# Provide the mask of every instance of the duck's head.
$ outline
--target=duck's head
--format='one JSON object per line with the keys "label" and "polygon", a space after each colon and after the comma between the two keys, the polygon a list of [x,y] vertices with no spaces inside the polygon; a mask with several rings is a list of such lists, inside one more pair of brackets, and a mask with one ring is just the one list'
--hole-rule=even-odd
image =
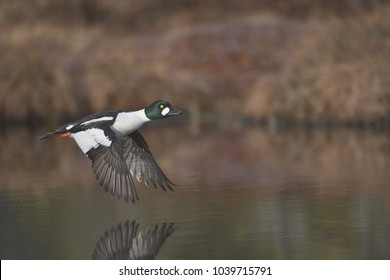
{"label": "duck's head", "polygon": [[169,102],[163,100],[159,100],[154,102],[150,105],[146,107],[145,108],[145,113],[148,118],[152,120],[161,119],[182,114],[183,112],[173,107]]}

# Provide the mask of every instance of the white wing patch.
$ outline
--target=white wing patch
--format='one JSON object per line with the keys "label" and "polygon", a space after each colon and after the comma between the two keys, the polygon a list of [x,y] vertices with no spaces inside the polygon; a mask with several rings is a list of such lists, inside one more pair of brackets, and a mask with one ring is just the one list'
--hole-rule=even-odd
{"label": "white wing patch", "polygon": [[69,130],[74,127],[74,124],[71,124],[67,126],[66,129],[67,130]]}
{"label": "white wing patch", "polygon": [[168,107],[166,107],[162,110],[161,114],[164,116],[168,114],[170,110]]}
{"label": "white wing patch", "polygon": [[111,145],[112,141],[105,135],[103,130],[95,128],[91,128],[86,130],[71,134],[71,137],[75,139],[76,142],[80,148],[83,152],[85,155],[90,149],[94,148],[96,148],[100,145],[103,145],[108,147]]}
{"label": "white wing patch", "polygon": [[86,125],[97,122],[106,121],[113,120],[113,117],[109,116],[104,116],[106,117],[100,117],[102,118],[93,119],[82,123],[80,124],[84,126]]}

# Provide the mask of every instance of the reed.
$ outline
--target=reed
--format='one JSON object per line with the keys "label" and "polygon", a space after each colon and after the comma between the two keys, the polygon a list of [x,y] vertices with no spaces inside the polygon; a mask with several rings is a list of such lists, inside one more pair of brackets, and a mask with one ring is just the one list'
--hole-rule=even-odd
{"label": "reed", "polygon": [[308,22],[306,30],[289,52],[289,56],[280,72],[260,78],[253,87],[246,104],[246,113],[256,118],[263,118],[276,117],[316,123],[359,123],[366,124],[382,122],[390,123],[390,68],[388,63],[390,56],[390,18],[386,15],[390,14],[390,7],[386,6],[369,13],[363,12],[358,16],[343,18],[331,18],[325,21],[320,19],[313,19]]}
{"label": "reed", "polygon": [[26,1],[16,0],[0,2],[0,82],[0,122],[33,122],[69,120],[92,112],[113,109],[140,108],[155,99],[167,99],[186,111],[238,115],[259,119],[279,117],[300,122],[356,122],[360,123],[389,122],[389,45],[389,6],[379,1],[365,1],[356,6],[350,1],[280,1],[238,1],[172,1],[160,0],[136,1],[78,1]]}

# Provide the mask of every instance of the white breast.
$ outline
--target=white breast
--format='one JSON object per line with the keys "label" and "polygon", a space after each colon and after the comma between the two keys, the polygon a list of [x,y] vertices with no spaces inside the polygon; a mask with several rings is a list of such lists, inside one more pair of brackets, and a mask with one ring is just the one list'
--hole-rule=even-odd
{"label": "white breast", "polygon": [[122,112],[118,114],[111,128],[118,134],[126,135],[133,132],[138,129],[144,124],[149,121],[150,121],[150,119],[146,117],[144,110],[143,108],[142,110],[131,112]]}

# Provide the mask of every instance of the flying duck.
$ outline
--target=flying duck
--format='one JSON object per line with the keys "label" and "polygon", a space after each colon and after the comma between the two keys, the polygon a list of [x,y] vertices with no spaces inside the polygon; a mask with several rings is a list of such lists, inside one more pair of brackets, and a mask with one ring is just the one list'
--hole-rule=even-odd
{"label": "flying duck", "polygon": [[74,139],[81,150],[92,161],[92,169],[96,178],[105,191],[109,192],[114,196],[127,202],[134,202],[139,199],[137,193],[134,183],[131,176],[136,177],[138,181],[143,182],[148,186],[153,185],[156,189],[159,187],[165,191],[169,190],[173,191],[172,187],[173,183],[166,176],[156,162],[144,138],[138,130],[142,125],[150,121],[165,118],[182,114],[182,112],[174,107],[166,101],[160,100],[154,102],[150,105],[138,111],[110,111],[97,113],[89,115],[78,120],[64,125],[52,132],[49,132],[39,138],[45,139],[51,136],[65,137],[69,137]]}

